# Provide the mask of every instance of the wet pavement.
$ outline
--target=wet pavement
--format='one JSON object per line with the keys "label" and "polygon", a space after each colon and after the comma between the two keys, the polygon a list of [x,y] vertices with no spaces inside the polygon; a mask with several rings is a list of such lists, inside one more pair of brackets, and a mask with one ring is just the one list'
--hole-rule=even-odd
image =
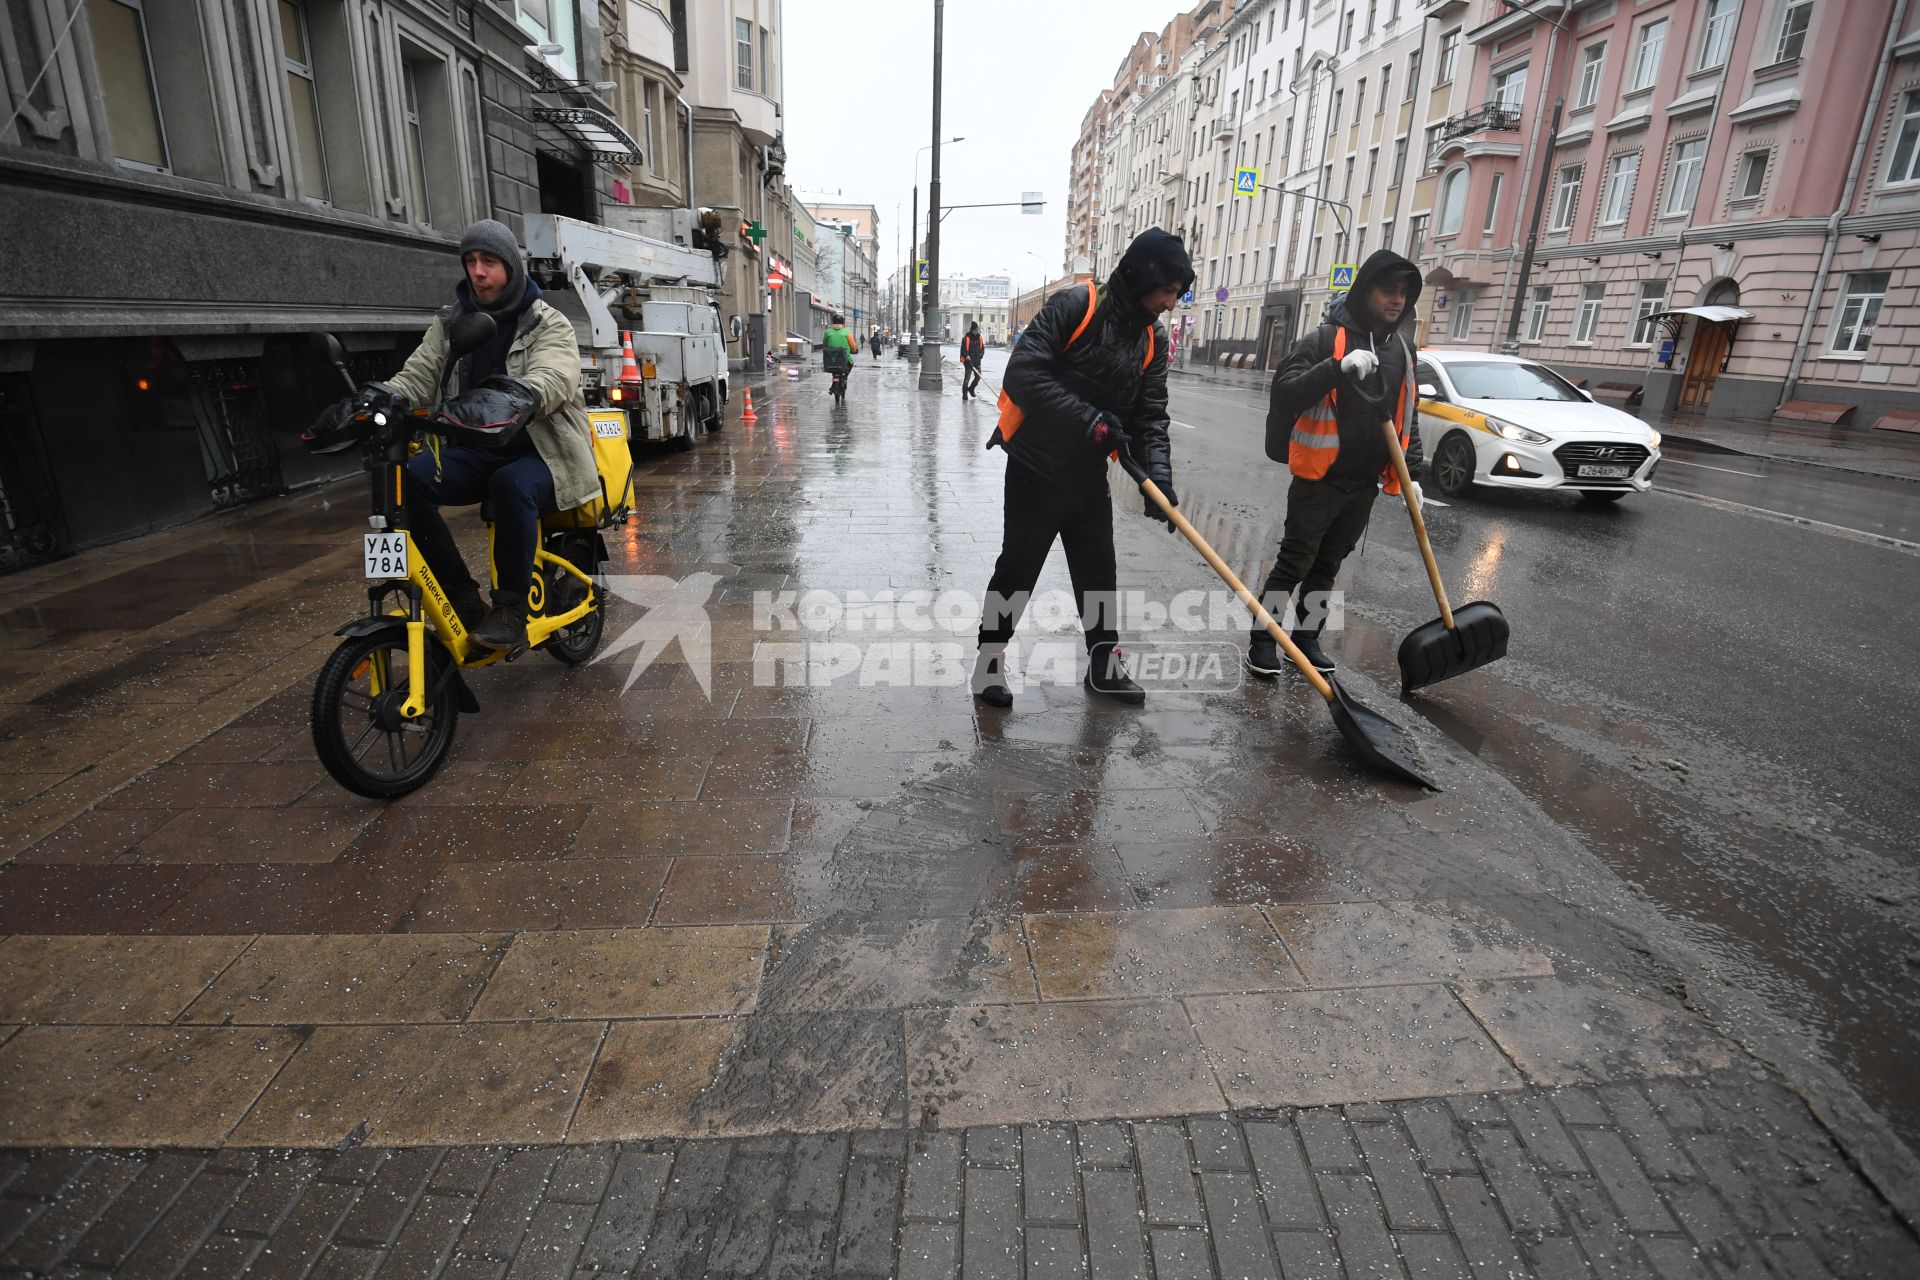
{"label": "wet pavement", "polygon": [[[1902,553],[1661,495],[1596,518],[1545,499],[1433,513],[1439,553],[1515,619],[1515,657],[1406,705],[1391,695],[1393,637],[1425,616],[1406,529],[1381,521],[1352,577],[1349,633],[1333,644],[1354,695],[1406,724],[1439,795],[1364,775],[1303,683],[1156,690],[1143,710],[1096,701],[1073,682],[1074,631],[1023,626],[1016,707],[984,712],[965,690],[972,631],[890,633],[843,609],[776,631],[763,592],[981,591],[999,544],[1002,454],[982,452],[992,407],[919,395],[903,362],[863,363],[840,411],[816,376],[756,387],[759,420],[641,462],[636,519],[610,535],[612,574],[696,584],[713,627],[707,645],[620,648],[648,618],[628,593],[611,604],[608,660],[571,670],[534,656],[471,674],[478,701],[437,780],[392,805],[355,800],[316,764],[305,725],[314,673],[364,599],[356,579],[364,486],[350,481],[0,581],[0,1143],[20,1150],[0,1172],[0,1266],[173,1274],[200,1250],[257,1273],[566,1274],[570,1266],[677,1274],[1276,1274],[1439,1274],[1525,1264],[1544,1277],[1634,1265],[1655,1274],[1846,1274],[1914,1261],[1912,1168],[1898,1063],[1911,947],[1909,777],[1853,804],[1861,771],[1899,756],[1914,674],[1897,670],[1910,589],[1872,616],[1818,620],[1868,648],[1839,681],[1790,678],[1823,655],[1772,641],[1741,596],[1782,577],[1806,606],[1913,574]],[[1258,572],[1278,527],[1277,479],[1254,461],[1257,418],[1227,390],[1175,390],[1175,454],[1188,514],[1242,573]],[[1215,587],[1195,555],[1117,494],[1121,584],[1156,596]],[[1730,633],[1777,662],[1764,705],[1719,710]],[[802,1149],[837,1164],[832,1191],[772,1213],[749,1189],[801,1180]],[[920,1209],[910,1168],[949,1160],[954,1208]],[[1795,1189],[1800,1215],[1750,1214],[1743,1176]],[[1894,714],[1863,731],[1853,689],[1885,670]],[[1298,1204],[1259,1162],[1283,1146],[1312,1173]],[[1104,1262],[1095,1223],[1125,1220],[1134,1243]],[[1788,1160],[1745,1160],[1757,1115]],[[1136,655],[1166,641],[1145,625],[1124,628]],[[1743,585],[1703,561],[1750,556]],[[424,1255],[397,1243],[431,1209]],[[149,1272],[127,1259],[177,1237]],[[1667,1138],[1633,1129],[1655,1107]],[[1648,596],[1700,615],[1659,617]],[[1067,586],[1057,555],[1040,587]]]}

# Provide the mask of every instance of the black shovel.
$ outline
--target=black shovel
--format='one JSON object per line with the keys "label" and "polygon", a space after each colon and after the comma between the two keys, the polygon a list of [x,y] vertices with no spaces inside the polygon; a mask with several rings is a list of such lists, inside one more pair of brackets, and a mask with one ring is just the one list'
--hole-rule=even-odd
{"label": "black shovel", "polygon": [[1469,672],[1506,656],[1510,628],[1501,610],[1490,601],[1474,601],[1455,611],[1450,607],[1392,419],[1382,419],[1390,455],[1442,617],[1416,628],[1404,638],[1397,653],[1405,693]]}
{"label": "black shovel", "polygon": [[1334,679],[1319,672],[1227,565],[1123,449],[1117,459],[1142,492],[1191,543],[1244,604],[1327,702],[1329,710],[1343,737],[1365,761],[1382,772],[1436,791],[1441,790],[1406,756],[1389,744],[1389,740],[1405,737],[1405,729],[1356,702]]}

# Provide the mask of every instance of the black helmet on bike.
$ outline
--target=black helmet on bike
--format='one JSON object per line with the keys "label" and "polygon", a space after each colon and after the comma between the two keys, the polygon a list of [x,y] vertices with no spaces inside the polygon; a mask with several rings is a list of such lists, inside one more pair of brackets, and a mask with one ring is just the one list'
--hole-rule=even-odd
{"label": "black helmet on bike", "polygon": [[519,378],[498,374],[487,377],[476,386],[444,402],[429,418],[432,427],[456,442],[482,448],[497,448],[510,442],[539,415],[540,395],[530,384]]}
{"label": "black helmet on bike", "polygon": [[842,314],[838,313],[833,313],[830,317],[830,323],[834,325],[844,325],[844,318]]}

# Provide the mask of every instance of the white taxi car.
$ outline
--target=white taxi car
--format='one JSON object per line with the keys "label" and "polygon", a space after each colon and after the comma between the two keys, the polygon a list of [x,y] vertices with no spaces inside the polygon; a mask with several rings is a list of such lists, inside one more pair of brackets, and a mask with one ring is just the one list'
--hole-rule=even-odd
{"label": "white taxi car", "polygon": [[1647,491],[1660,456],[1661,436],[1642,420],[1596,401],[1546,366],[1520,357],[1469,351],[1422,350],[1417,357],[1421,436],[1428,462],[1427,482],[1447,498],[1463,496],[1476,484],[1521,489],[1575,489],[1586,499],[1611,503],[1630,493]]}

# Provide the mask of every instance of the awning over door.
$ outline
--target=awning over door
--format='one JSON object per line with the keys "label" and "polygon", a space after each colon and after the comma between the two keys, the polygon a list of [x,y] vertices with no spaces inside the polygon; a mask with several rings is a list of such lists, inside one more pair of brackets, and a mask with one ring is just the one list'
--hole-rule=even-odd
{"label": "awning over door", "polygon": [[1664,320],[1670,317],[1676,325],[1682,317],[1691,316],[1720,324],[1736,324],[1741,321],[1752,318],[1753,313],[1742,308],[1722,305],[1707,305],[1694,307],[1676,308],[1653,313],[1646,318],[1652,320]]}
{"label": "awning over door", "polygon": [[586,107],[556,107],[534,106],[528,112],[533,120],[552,126],[572,139],[598,162],[637,166],[644,163],[640,146],[612,117],[597,109]]}

